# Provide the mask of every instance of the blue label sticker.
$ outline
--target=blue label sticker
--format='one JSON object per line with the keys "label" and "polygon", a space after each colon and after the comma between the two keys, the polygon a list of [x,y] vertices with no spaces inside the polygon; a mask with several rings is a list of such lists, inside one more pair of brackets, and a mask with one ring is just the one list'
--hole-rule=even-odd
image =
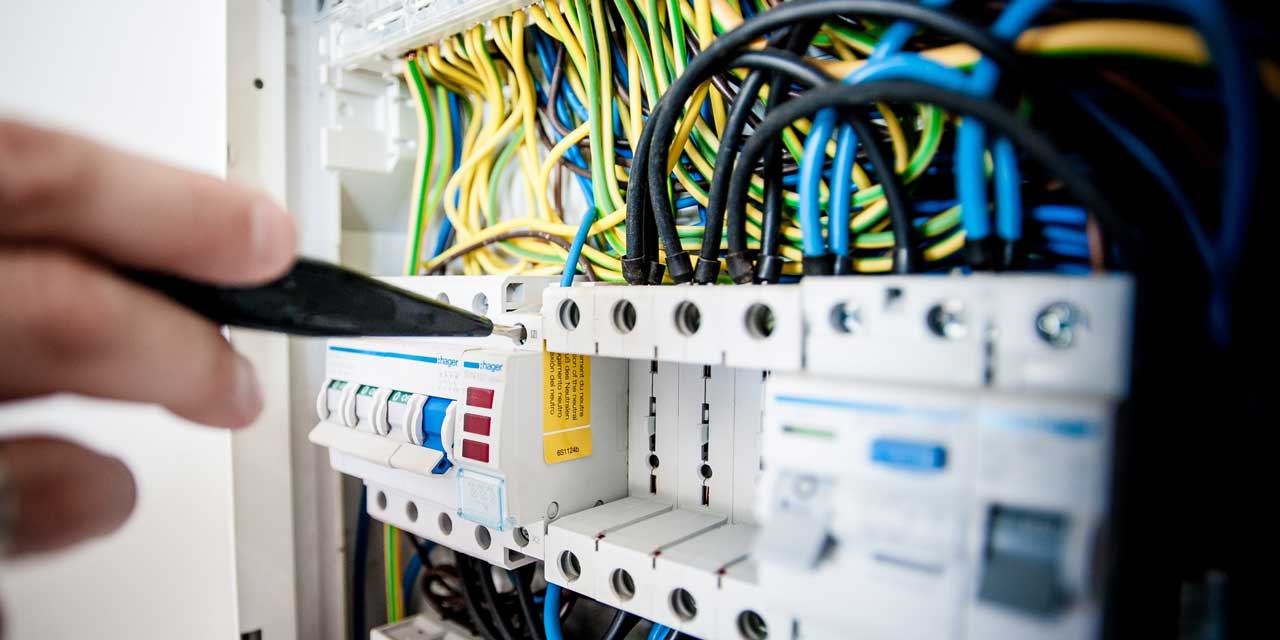
{"label": "blue label sticker", "polygon": [[882,438],[874,440],[871,447],[871,460],[876,463],[905,470],[930,472],[943,470],[947,461],[946,449],[942,444]]}

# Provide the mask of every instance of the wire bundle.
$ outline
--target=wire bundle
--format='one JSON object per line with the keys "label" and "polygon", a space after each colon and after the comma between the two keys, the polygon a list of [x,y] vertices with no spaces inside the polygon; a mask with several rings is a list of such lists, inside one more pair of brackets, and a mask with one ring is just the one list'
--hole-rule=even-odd
{"label": "wire bundle", "polygon": [[[464,273],[566,274],[613,282],[777,282],[796,275],[927,271],[960,267],[979,269],[1033,268],[1077,272],[1123,263],[1123,247],[1135,234],[1097,183],[1097,173],[1117,160],[1045,131],[1061,124],[1038,118],[1060,102],[1076,105],[1069,116],[1105,132],[1128,162],[1144,167],[1177,211],[1209,270],[1219,275],[1218,246],[1239,232],[1238,216],[1223,214],[1221,239],[1209,240],[1196,206],[1155,152],[1098,102],[1098,84],[1064,88],[1033,70],[1062,59],[1090,71],[1160,60],[1159,73],[1199,72],[1221,57],[1195,28],[1168,21],[1168,11],[1121,17],[1107,3],[1018,0],[990,9],[951,13],[946,0],[922,2],[799,0],[778,4],[716,0],[552,0],[415,51],[405,59],[404,74],[420,115],[420,139],[407,265],[411,273],[440,273],[453,263]],[[1039,205],[1075,207],[1085,216],[1084,230],[1050,239],[1027,213]],[[1195,27],[1213,26],[1214,11],[1190,6],[1185,13]],[[575,189],[578,203],[566,213],[566,189]],[[437,235],[431,252],[425,237],[434,217]],[[503,205],[514,193],[521,207]]]}
{"label": "wire bundle", "polygon": [[[549,0],[406,54],[402,71],[420,120],[406,265],[408,273],[531,274],[637,284],[786,282],[803,275],[933,272],[954,269],[1087,273],[1117,267],[1153,274],[1176,273],[1187,298],[1206,301],[1205,325],[1220,346],[1230,338],[1232,296],[1250,228],[1258,177],[1259,85],[1280,96],[1280,73],[1274,60],[1259,60],[1225,2],[1210,0],[1015,0],[988,2],[853,0]],[[549,638],[558,636],[558,616],[536,616],[531,576],[512,576],[516,594],[497,593],[487,567],[460,560],[458,578],[449,582],[449,607],[463,605],[484,637],[538,636],[541,621]],[[542,605],[563,614],[554,585]],[[388,580],[389,603],[400,599],[397,580]],[[394,556],[386,564],[389,576],[401,565]]]}

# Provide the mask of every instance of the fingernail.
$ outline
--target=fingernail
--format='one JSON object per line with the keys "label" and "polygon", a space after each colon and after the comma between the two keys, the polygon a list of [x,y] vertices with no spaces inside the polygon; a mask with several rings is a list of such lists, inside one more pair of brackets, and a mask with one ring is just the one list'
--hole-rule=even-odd
{"label": "fingernail", "polygon": [[237,355],[236,376],[236,389],[233,401],[239,421],[239,425],[247,425],[255,419],[261,411],[263,406],[263,398],[255,370],[249,361],[242,356]]}
{"label": "fingernail", "polygon": [[254,203],[252,211],[251,247],[252,253],[259,263],[277,272],[290,262],[293,256],[294,236],[294,228],[287,212],[269,198],[261,197]]}

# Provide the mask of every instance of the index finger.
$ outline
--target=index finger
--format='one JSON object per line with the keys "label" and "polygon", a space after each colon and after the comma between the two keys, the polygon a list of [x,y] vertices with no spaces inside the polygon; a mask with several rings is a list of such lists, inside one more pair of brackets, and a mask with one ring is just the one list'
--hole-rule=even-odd
{"label": "index finger", "polygon": [[110,261],[135,268],[163,271],[197,280],[221,284],[249,284],[267,281],[283,273],[294,260],[294,225],[287,213],[264,194],[241,186],[130,155],[75,136],[0,120],[0,241],[24,240],[67,244]]}

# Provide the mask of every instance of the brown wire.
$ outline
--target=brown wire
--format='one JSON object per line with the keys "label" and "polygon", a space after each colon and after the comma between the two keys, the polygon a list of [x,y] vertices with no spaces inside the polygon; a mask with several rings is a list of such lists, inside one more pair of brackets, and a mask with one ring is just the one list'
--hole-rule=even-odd
{"label": "brown wire", "polygon": [[[582,168],[571,162],[563,155],[559,159],[557,165],[565,167],[576,174],[588,178],[592,177],[587,169]],[[542,141],[549,149],[555,146],[549,135],[543,127],[539,126],[537,129]],[[545,121],[547,118],[540,119]]]}
{"label": "brown wire", "polygon": [[562,163],[556,165],[553,170],[554,172],[554,185],[553,187],[554,201],[557,213],[563,217],[564,206],[563,201],[563,192],[564,172],[566,164]]}
{"label": "brown wire", "polygon": [[[571,247],[570,243],[564,239],[546,232],[527,229],[520,229],[511,231],[464,246],[463,250],[455,255],[455,259],[463,256],[495,243],[520,238],[536,238],[557,245],[568,253]],[[585,256],[579,255],[579,263],[583,270],[588,281],[596,281],[596,276]],[[445,263],[441,263],[425,275],[439,275],[444,271]]]}
{"label": "brown wire", "polygon": [[1090,265],[1092,270],[1100,273],[1105,271],[1105,261],[1103,233],[1100,225],[1093,214],[1089,214],[1086,220],[1086,234],[1089,250]]}
{"label": "brown wire", "polygon": [[1188,148],[1190,156],[1200,162],[1205,169],[1219,164],[1219,156],[1203,137],[1175,112],[1163,104],[1161,100],[1134,82],[1127,76],[1118,72],[1103,69],[1098,72],[1100,78],[1133,99],[1154,115],[1179,137]]}

